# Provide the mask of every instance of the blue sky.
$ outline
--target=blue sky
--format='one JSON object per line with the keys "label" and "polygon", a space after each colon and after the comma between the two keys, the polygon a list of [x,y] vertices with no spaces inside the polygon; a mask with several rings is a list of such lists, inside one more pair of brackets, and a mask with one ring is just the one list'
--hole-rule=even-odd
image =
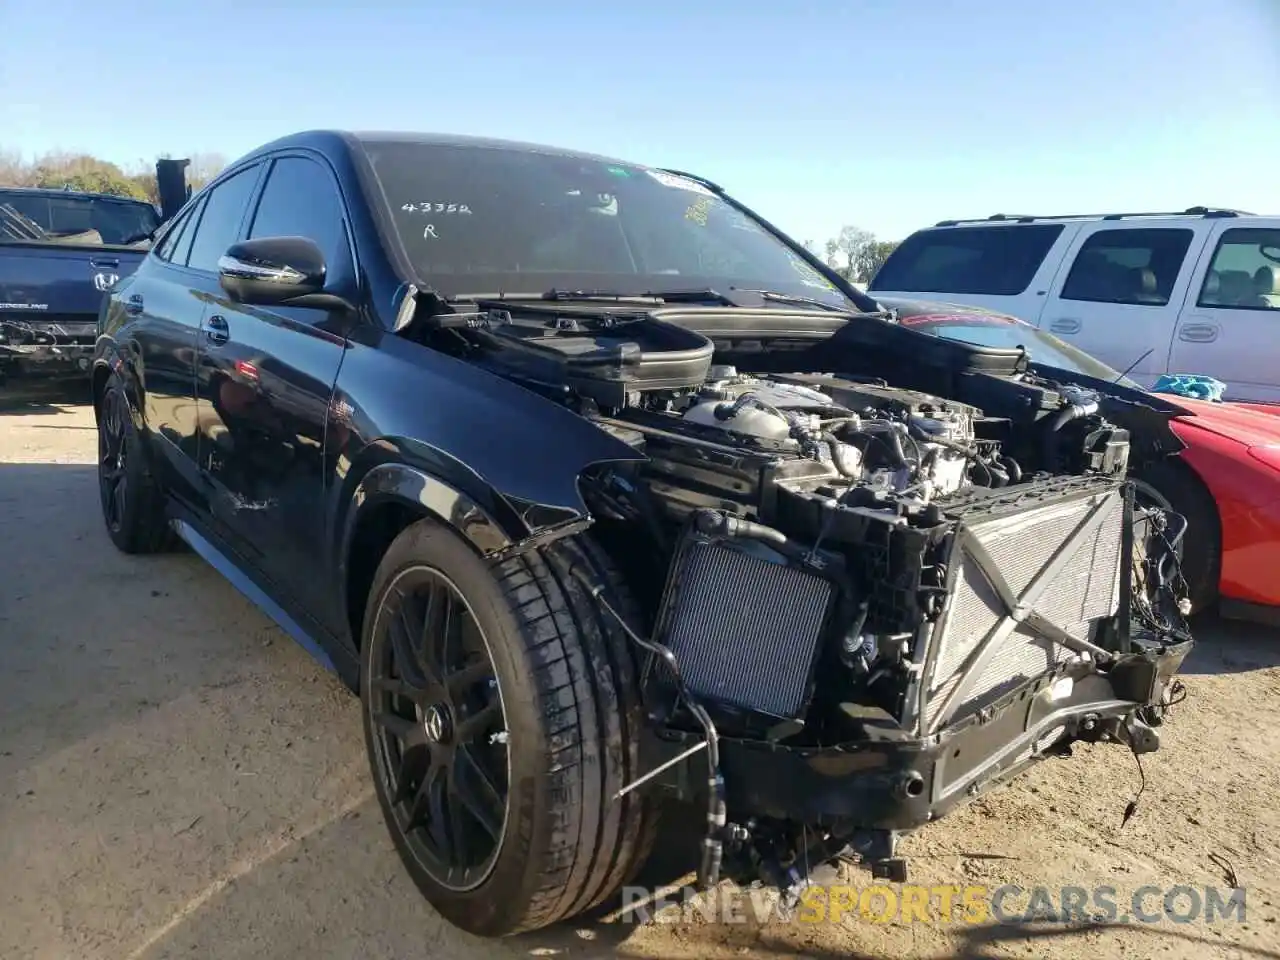
{"label": "blue sky", "polygon": [[221,0],[216,5],[145,1],[93,7],[86,0],[0,4],[0,150],[85,150],[125,164],[168,153],[217,152],[233,157],[279,134],[316,127],[443,130],[548,142],[699,172],[719,183],[802,240],[822,241],[850,222],[892,239],[944,217],[1176,208],[1204,202],[1280,214],[1280,0],[794,0],[790,4],[726,0],[651,0],[636,4],[470,0],[328,2]]}

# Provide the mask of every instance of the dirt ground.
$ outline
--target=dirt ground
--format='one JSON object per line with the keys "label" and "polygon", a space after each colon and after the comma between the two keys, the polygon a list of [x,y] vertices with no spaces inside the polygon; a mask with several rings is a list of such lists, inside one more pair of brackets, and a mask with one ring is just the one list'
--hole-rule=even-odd
{"label": "dirt ground", "polygon": [[[1246,890],[1246,917],[1207,922],[999,924],[874,922],[848,915],[839,923],[759,922],[732,925],[691,919],[637,925],[601,915],[501,944],[478,941],[448,928],[417,894],[398,863],[369,789],[356,700],[195,556],[129,558],[114,552],[102,528],[95,488],[93,420],[85,406],[19,405],[0,412],[0,957],[81,960],[100,958],[474,958],[500,956],[695,958],[808,956],[855,958],[1225,958],[1280,957],[1280,636],[1263,629],[1211,623],[1199,626],[1200,644],[1184,672],[1189,695],[1163,727],[1164,747],[1144,760],[1147,787],[1134,818],[1121,829],[1121,816],[1139,781],[1134,758],[1116,746],[1078,749],[1073,760],[1050,762],[907,841],[912,883],[1036,887],[1114,887],[1121,914],[1138,886],[1225,888],[1228,865]],[[1007,911],[1027,906],[1026,895],[1006,900]],[[1158,893],[1143,901],[1148,911],[1161,908]]]}

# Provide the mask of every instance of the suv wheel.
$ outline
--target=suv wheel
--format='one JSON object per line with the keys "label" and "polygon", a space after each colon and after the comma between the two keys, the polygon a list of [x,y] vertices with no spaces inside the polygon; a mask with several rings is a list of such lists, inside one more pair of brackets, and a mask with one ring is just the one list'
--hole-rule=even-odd
{"label": "suv wheel", "polygon": [[571,571],[576,568],[625,616],[632,604],[602,552],[586,539],[575,538],[495,564],[484,560],[456,535],[428,519],[404,529],[387,551],[376,573],[363,625],[361,694],[366,742],[378,800],[399,855],[424,896],[450,923],[479,936],[503,936],[552,924],[601,902],[628,881],[649,851],[655,826],[647,801],[634,792],[613,800],[618,790],[637,777],[640,716],[633,661],[626,640]]}
{"label": "suv wheel", "polygon": [[114,372],[107,383],[97,410],[98,454],[98,481],[102,511],[108,534],[117,548],[126,553],[154,553],[166,549],[173,541],[165,515],[163,494],[150,475],[123,383]]}

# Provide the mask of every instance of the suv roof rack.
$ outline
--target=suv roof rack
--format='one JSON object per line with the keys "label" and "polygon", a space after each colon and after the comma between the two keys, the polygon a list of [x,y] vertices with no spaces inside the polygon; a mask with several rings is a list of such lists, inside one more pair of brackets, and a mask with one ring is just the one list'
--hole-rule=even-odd
{"label": "suv roof rack", "polygon": [[1096,214],[1043,215],[1014,215],[998,213],[985,218],[951,219],[940,221],[934,225],[939,227],[966,224],[998,222],[1027,223],[1043,220],[1118,220],[1127,218],[1196,216],[1204,218],[1222,218],[1255,215],[1249,212],[1230,208],[1194,206],[1181,211],[1139,212]]}

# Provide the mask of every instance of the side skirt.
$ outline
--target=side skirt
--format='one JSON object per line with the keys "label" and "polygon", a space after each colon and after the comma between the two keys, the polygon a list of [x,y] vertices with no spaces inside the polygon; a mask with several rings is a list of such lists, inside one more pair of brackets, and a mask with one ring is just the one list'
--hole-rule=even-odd
{"label": "side skirt", "polygon": [[277,601],[233,559],[230,553],[199,529],[189,520],[180,515],[171,518],[171,524],[176,533],[184,542],[305,650],[324,668],[334,673],[352,690],[358,689],[359,664],[355,654],[316,625],[305,626],[300,621],[310,618],[296,617]]}

